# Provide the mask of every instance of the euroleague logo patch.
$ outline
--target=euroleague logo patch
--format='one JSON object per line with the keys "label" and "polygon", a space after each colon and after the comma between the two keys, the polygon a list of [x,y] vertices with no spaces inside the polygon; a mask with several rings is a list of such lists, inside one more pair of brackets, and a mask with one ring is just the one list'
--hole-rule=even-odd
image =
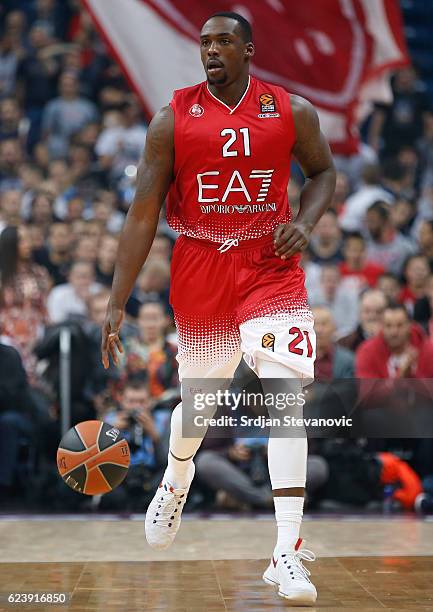
{"label": "euroleague logo patch", "polygon": [[274,334],[269,332],[269,333],[264,334],[262,338],[262,347],[274,351],[275,338]]}
{"label": "euroleague logo patch", "polygon": [[259,99],[260,109],[260,114],[258,114],[258,118],[265,118],[280,117],[279,113],[275,112],[276,108],[275,100],[273,94],[265,93],[260,95]]}
{"label": "euroleague logo patch", "polygon": [[202,116],[204,113],[205,112],[202,106],[201,105],[196,103],[189,109],[189,114],[192,116],[197,118]]}

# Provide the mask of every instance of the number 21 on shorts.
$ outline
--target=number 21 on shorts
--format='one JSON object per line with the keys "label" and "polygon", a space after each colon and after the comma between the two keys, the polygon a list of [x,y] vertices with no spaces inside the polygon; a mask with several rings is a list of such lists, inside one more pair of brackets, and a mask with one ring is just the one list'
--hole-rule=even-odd
{"label": "number 21 on shorts", "polygon": [[295,337],[290,341],[288,345],[288,349],[291,353],[309,358],[313,357],[313,347],[310,339],[309,332],[301,330],[297,327],[291,327],[289,330],[289,334]]}

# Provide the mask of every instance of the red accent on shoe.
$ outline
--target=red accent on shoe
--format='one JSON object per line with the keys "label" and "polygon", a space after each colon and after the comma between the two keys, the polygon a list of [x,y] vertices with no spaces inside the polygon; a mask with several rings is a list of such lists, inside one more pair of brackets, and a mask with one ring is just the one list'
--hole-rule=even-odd
{"label": "red accent on shoe", "polygon": [[272,557],[272,561],[274,568],[276,567],[278,560],[279,559],[275,560],[273,555]]}
{"label": "red accent on shoe", "polygon": [[169,487],[170,492],[173,492],[174,490],[172,486]]}
{"label": "red accent on shoe", "polygon": [[162,482],[160,483],[158,488],[162,488],[163,484]]}
{"label": "red accent on shoe", "polygon": [[302,538],[298,538],[298,539],[295,545],[295,551],[298,551],[303,541]]}

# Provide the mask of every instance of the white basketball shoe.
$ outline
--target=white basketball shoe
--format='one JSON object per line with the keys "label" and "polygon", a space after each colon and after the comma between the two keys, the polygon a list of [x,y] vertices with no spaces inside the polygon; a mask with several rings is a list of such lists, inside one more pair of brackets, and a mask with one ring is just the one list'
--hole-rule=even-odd
{"label": "white basketball shoe", "polygon": [[172,543],[180,526],[182,511],[186,501],[188,492],[195,473],[195,465],[192,463],[190,475],[190,485],[186,488],[174,488],[167,480],[163,479],[147,509],[145,520],[145,531],[147,542],[152,548],[163,550],[168,548]]}
{"label": "white basketball shoe", "polygon": [[309,578],[310,572],[303,565],[302,561],[315,561],[315,554],[307,549],[299,550],[303,540],[299,538],[294,550],[281,551],[277,554],[274,554],[268,567],[263,575],[263,580],[268,584],[278,587],[278,594],[282,597],[290,601],[293,605],[304,606],[311,606],[316,602],[317,596],[317,592],[315,587],[311,582]]}

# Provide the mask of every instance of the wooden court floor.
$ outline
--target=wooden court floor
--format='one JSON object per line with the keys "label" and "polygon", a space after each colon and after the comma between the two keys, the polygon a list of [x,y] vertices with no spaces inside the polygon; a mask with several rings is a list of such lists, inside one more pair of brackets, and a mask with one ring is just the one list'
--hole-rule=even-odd
{"label": "wooden court floor", "polygon": [[[0,592],[67,592],[72,598],[67,606],[8,606],[0,603],[0,610],[134,611],[161,610],[171,612],[226,611],[296,610],[279,597],[273,588],[264,584],[261,576],[267,564],[268,548],[273,541],[274,525],[271,519],[192,519],[183,521],[178,540],[170,551],[158,552],[150,550],[144,541],[142,520],[75,519],[3,520],[0,516]],[[310,610],[333,611],[433,611],[433,522],[405,519],[357,519],[341,517],[332,519],[305,521],[303,529],[309,547],[316,551],[318,558],[310,567],[319,595],[317,605]]]}

